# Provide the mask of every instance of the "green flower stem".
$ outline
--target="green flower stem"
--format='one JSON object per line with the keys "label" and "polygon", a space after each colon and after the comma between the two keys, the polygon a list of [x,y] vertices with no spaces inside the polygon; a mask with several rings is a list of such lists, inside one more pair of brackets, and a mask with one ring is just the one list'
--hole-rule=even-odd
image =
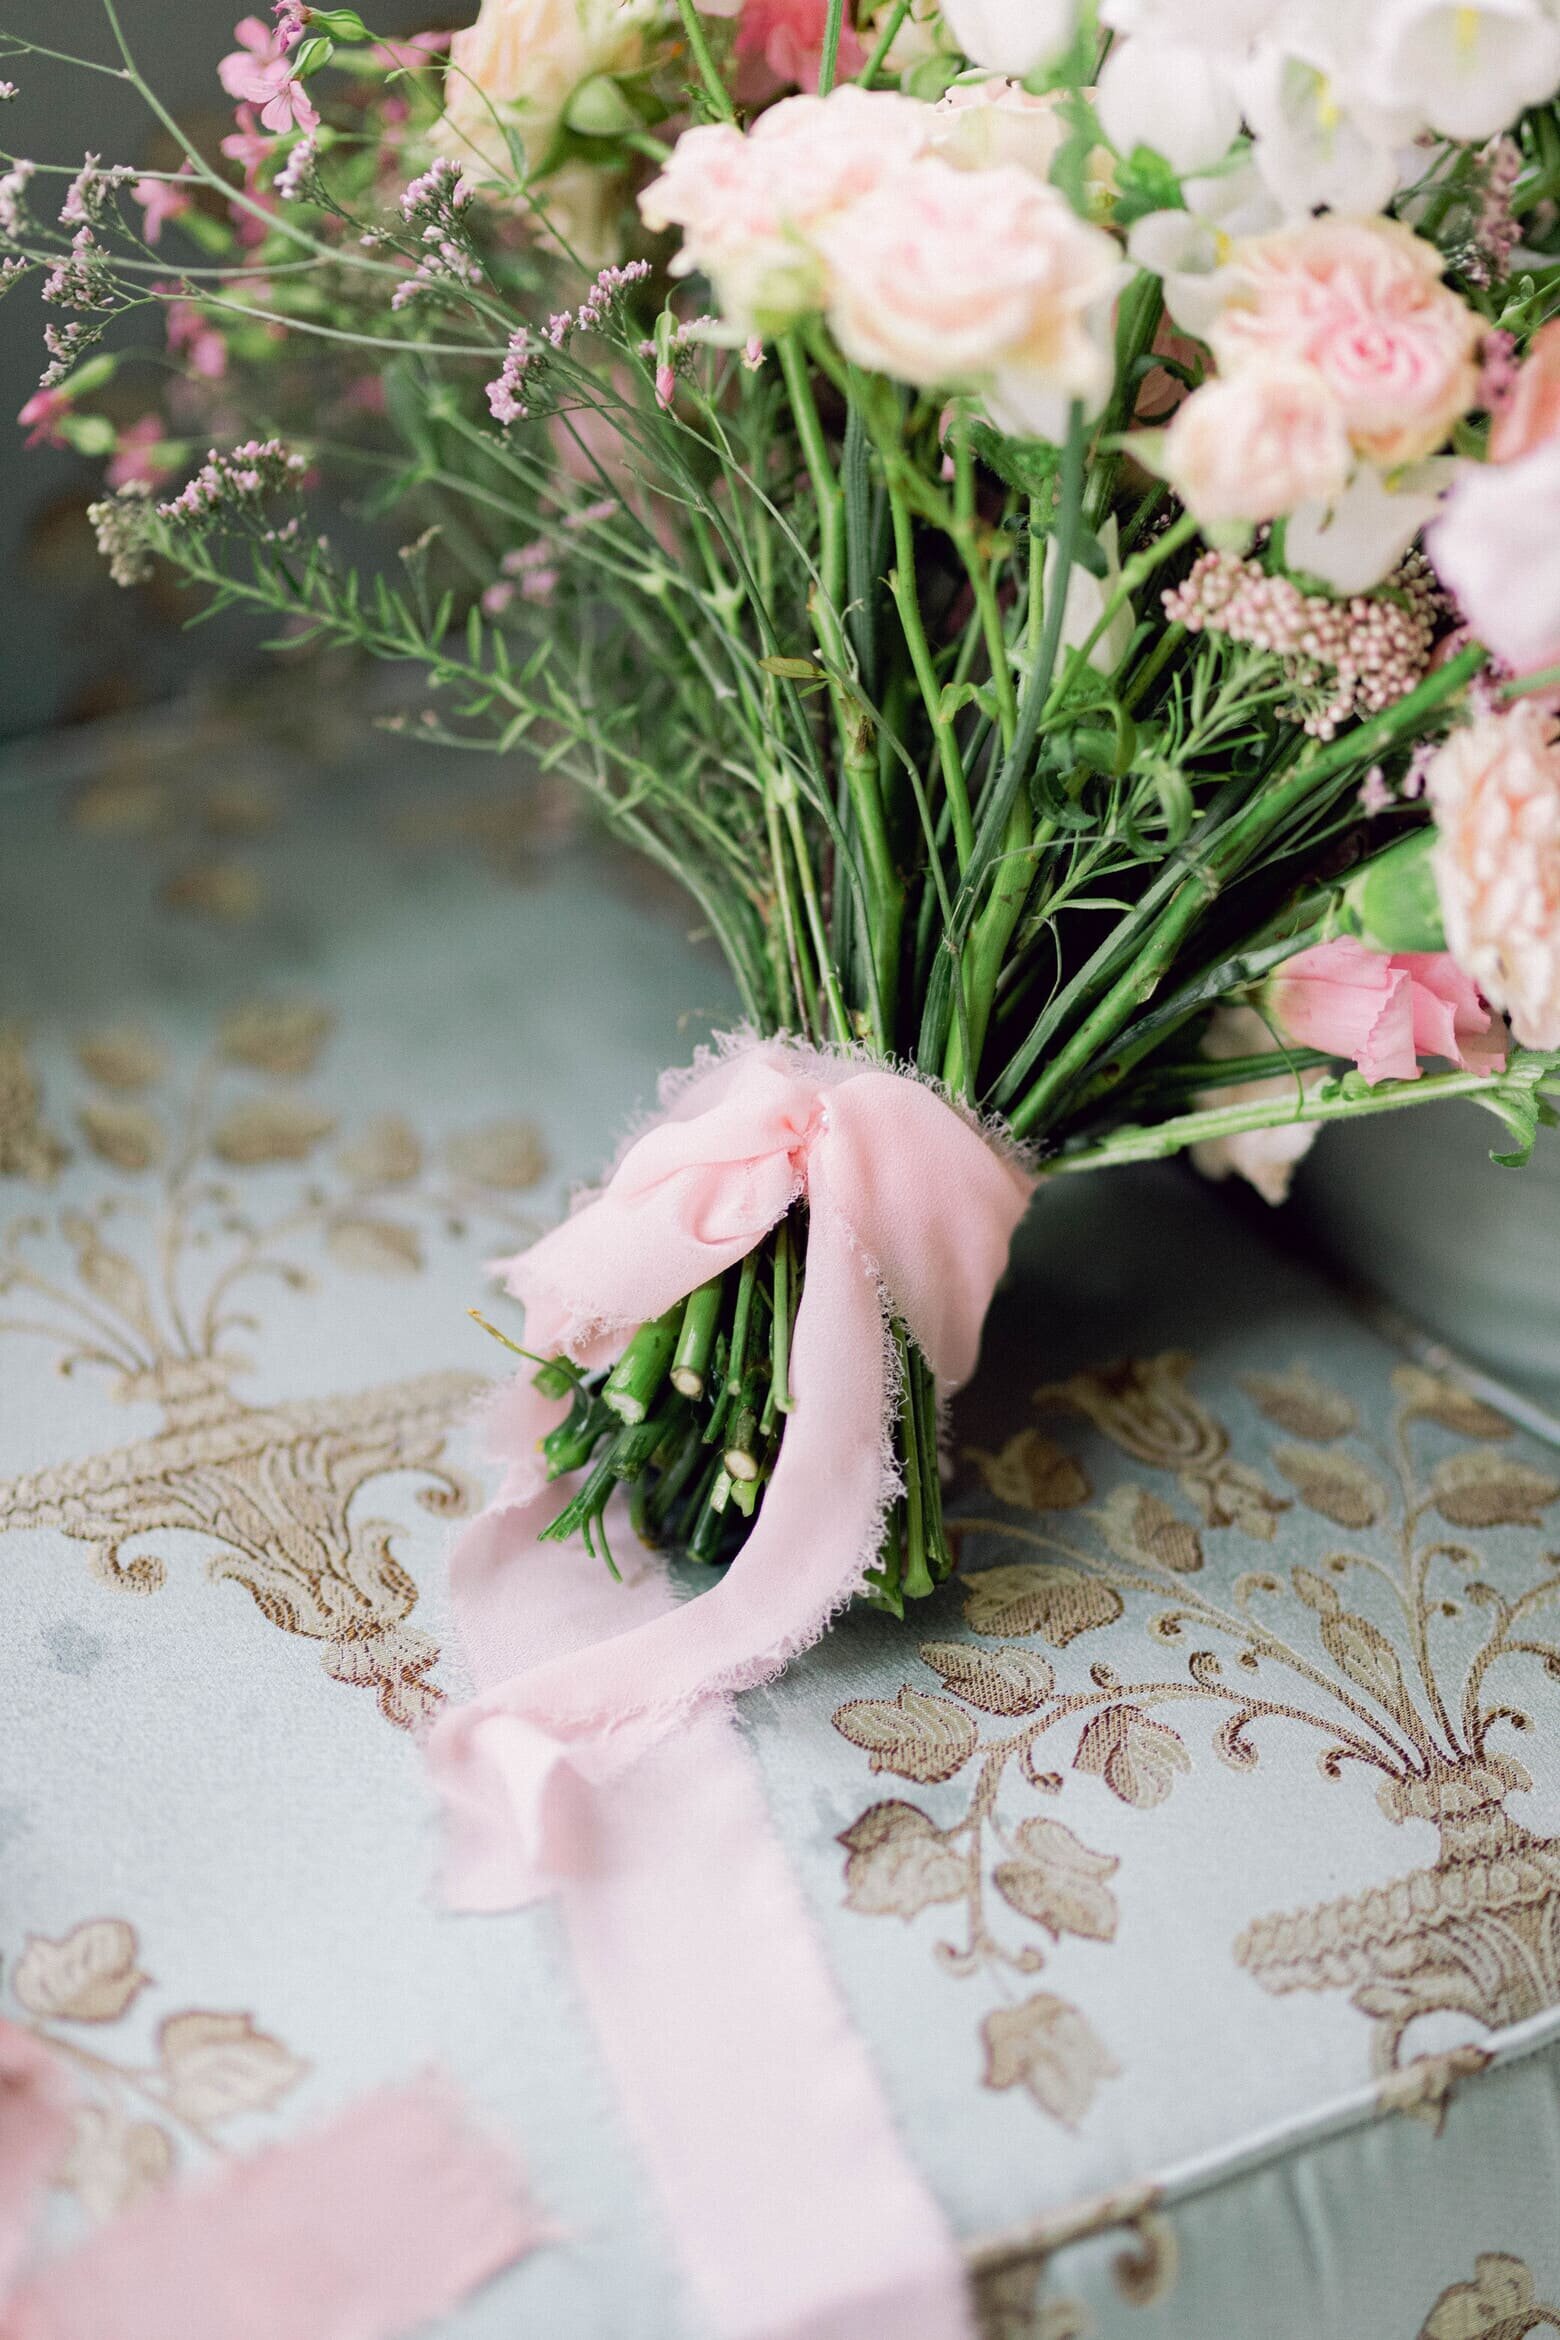
{"label": "green flower stem", "polygon": [[935,744],[952,819],[956,859],[961,877],[969,866],[974,844],[974,828],[966,773],[954,723],[945,711],[944,695],[924,627],[918,590],[912,519],[898,480],[899,450],[893,449],[893,460],[880,443],[894,535],[895,563],[888,582]]}
{"label": "green flower stem", "polygon": [[774,1242],[772,1342],[771,1359],[771,1398],[773,1409],[788,1414],[793,1408],[790,1380],[790,1348],[796,1298],[794,1287],[792,1247],[788,1220],[783,1220],[776,1231]]}
{"label": "green flower stem", "polygon": [[690,1295],[685,1305],[670,1369],[671,1384],[684,1397],[695,1401],[705,1394],[708,1365],[720,1319],[724,1287],[723,1278],[716,1277]]}
{"label": "green flower stem", "polygon": [[[1162,1159],[1198,1143],[1296,1124],[1317,1124],[1364,1119],[1372,1115],[1457,1098],[1493,1098],[1502,1091],[1505,1075],[1457,1071],[1423,1076],[1412,1082],[1388,1082],[1358,1094],[1330,1084],[1308,1095],[1263,1100],[1199,1110],[1151,1126],[1122,1128],[1091,1144],[1068,1150],[1042,1166],[1045,1178]],[[1216,1079],[1223,1069],[1212,1059],[1209,1069]]]}
{"label": "green flower stem", "polygon": [[922,1461],[914,1387],[911,1372],[909,1339],[902,1326],[896,1326],[894,1336],[900,1364],[901,1391],[900,1432],[905,1468],[905,1529],[902,1583],[904,1595],[911,1598],[927,1597],[936,1587],[929,1562]]}
{"label": "green flower stem", "polygon": [[739,1396],[743,1387],[747,1361],[747,1351],[760,1259],[759,1249],[755,1248],[741,1262],[725,1388],[732,1397]]}
{"label": "green flower stem", "polygon": [[677,1343],[684,1305],[680,1302],[666,1314],[642,1326],[608,1376],[603,1389],[603,1402],[623,1422],[633,1427],[644,1423],[667,1375]]}
{"label": "green flower stem", "polygon": [[727,121],[735,120],[735,111],[731,97],[715,65],[695,0],[676,0],[691,56],[699,73],[704,92],[716,116]]}
{"label": "green flower stem", "polygon": [[859,77],[860,87],[871,88],[881,70],[897,35],[909,15],[913,0],[894,0],[894,5],[890,7],[873,49]]}
{"label": "green flower stem", "polygon": [[1204,858],[1189,868],[1128,966],[1008,1116],[1015,1134],[1022,1137],[1043,1125],[1094,1059],[1118,1035],[1153,994],[1187,938],[1219,892],[1305,803],[1339,775],[1367,765],[1436,708],[1460,693],[1484,663],[1485,653],[1476,647],[1463,652],[1393,705],[1306,761],[1286,779],[1269,785],[1224,824]]}
{"label": "green flower stem", "polygon": [[839,48],[843,29],[844,0],[828,0],[823,42],[820,55],[817,94],[825,98],[833,89],[837,76]]}

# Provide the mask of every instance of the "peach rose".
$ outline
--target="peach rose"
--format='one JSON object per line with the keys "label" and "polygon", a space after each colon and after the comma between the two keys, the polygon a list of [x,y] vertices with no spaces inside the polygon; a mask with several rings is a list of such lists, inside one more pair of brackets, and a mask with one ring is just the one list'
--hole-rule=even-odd
{"label": "peach rose", "polygon": [[1257,522],[1288,514],[1310,501],[1329,502],[1344,489],[1351,467],[1351,449],[1337,402],[1313,369],[1278,358],[1252,362],[1230,378],[1203,383],[1177,410],[1162,443],[1159,465],[1201,527]]}
{"label": "peach rose", "polygon": [[1517,1040],[1538,1050],[1560,1049],[1560,747],[1554,715],[1527,700],[1502,713],[1485,715],[1452,734],[1430,765],[1427,786],[1439,834],[1433,861],[1450,950],[1487,997],[1507,1013]]}
{"label": "peach rose", "polygon": [[980,392],[997,426],[1020,435],[1059,438],[1072,399],[1096,411],[1111,384],[1110,308],[1125,272],[1117,245],[1101,231],[1080,220],[1060,194],[1014,166],[970,174],[928,157],[914,162],[820,228],[815,237],[830,274],[828,317],[841,348],[857,362],[913,384]]}
{"label": "peach rose", "polygon": [[1334,394],[1355,451],[1384,466],[1402,465],[1431,453],[1444,442],[1454,422],[1478,402],[1481,318],[1439,280],[1443,261],[1437,248],[1395,220],[1328,215],[1243,242],[1235,248],[1233,293],[1208,334],[1223,373],[1232,374],[1261,353],[1311,365]]}
{"label": "peach rose", "polygon": [[540,165],[576,89],[594,74],[632,70],[644,60],[644,31],[656,12],[654,0],[483,0],[475,23],[453,36],[445,88],[445,113],[430,136],[434,149],[461,163],[470,175],[508,181],[514,172],[504,133],[511,129],[520,141],[529,169]]}
{"label": "peach rose", "polygon": [[770,108],[746,137],[732,125],[699,125],[684,132],[659,177],[639,197],[642,217],[653,231],[679,226],[684,240],[672,273],[703,272],[711,279],[726,319],[743,330],[773,325],[822,305],[826,282],[812,233],[819,224],[865,195],[924,149],[932,108],[892,93],[863,91],[847,83],[825,99],[797,95]]}

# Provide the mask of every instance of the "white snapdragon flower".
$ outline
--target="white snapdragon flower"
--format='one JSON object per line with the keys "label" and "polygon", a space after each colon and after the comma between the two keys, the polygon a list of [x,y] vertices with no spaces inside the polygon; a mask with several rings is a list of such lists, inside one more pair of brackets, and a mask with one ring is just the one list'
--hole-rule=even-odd
{"label": "white snapdragon flower", "polygon": [[[1069,574],[1061,637],[1062,647],[1081,651],[1122,583],[1117,520],[1112,513],[1098,531],[1098,540],[1106,560],[1106,574],[1100,578],[1076,563]],[[1101,673],[1111,675],[1129,650],[1137,621],[1129,600],[1122,602],[1089,652],[1089,664]],[[1047,540],[1043,578],[1043,590],[1048,596],[1055,587],[1060,550],[1055,534]]]}
{"label": "white snapdragon flower", "polygon": [[1236,77],[1244,112],[1255,139],[1255,158],[1265,180],[1287,212],[1298,215],[1324,204],[1340,212],[1371,214],[1383,208],[1401,182],[1401,152],[1424,125],[1412,108],[1383,104],[1366,85],[1361,66],[1362,39],[1358,8],[1346,9],[1341,0],[1320,0],[1317,5],[1284,11]]}
{"label": "white snapdragon flower", "polygon": [[1129,157],[1140,144],[1160,153],[1178,175],[1209,168],[1225,157],[1241,126],[1241,106],[1224,64],[1216,53],[1185,40],[1147,33],[1117,40],[1099,75],[1097,110],[1102,127],[1119,154]]}
{"label": "white snapdragon flower", "polygon": [[1099,14],[1102,22],[1116,32],[1170,40],[1214,52],[1228,64],[1237,61],[1283,12],[1288,0],[1195,0],[1120,0],[1103,0]]}
{"label": "white snapdragon flower", "polygon": [[957,44],[971,61],[993,72],[1022,77],[1051,62],[1065,50],[1077,29],[1078,0],[942,0],[943,16]]}
{"label": "white snapdragon flower", "polygon": [[1366,55],[1366,71],[1385,104],[1415,113],[1439,133],[1458,141],[1479,141],[1501,132],[1530,106],[1551,98],[1560,86],[1560,24],[1541,0],[1481,0],[1475,5],[1450,5],[1447,0],[1387,0],[1379,8]]}
{"label": "white snapdragon flower", "polygon": [[1186,178],[1181,185],[1186,207],[1145,214],[1128,231],[1128,252],[1134,263],[1161,278],[1166,311],[1179,330],[1204,339],[1235,288],[1231,254],[1236,239],[1263,234],[1281,223],[1281,210],[1255,168],[1249,163],[1231,172]]}
{"label": "white snapdragon flower", "polygon": [[1388,577],[1434,514],[1460,467],[1454,458],[1433,457],[1388,474],[1369,463],[1360,463],[1344,492],[1330,503],[1307,503],[1291,514],[1286,525],[1285,559],[1288,566],[1319,578],[1335,593],[1346,596],[1367,591]]}

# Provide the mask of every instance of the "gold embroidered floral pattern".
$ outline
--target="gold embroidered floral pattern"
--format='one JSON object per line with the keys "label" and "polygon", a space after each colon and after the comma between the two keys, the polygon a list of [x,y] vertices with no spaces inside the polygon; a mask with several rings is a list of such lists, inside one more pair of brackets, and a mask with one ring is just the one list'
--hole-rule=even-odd
{"label": "gold embroidered floral pattern", "polygon": [[1051,2260],[1061,2249],[1093,2236],[1121,2229],[1125,2245],[1111,2261],[1115,2290],[1130,2307],[1148,2307],[1164,2300],[1173,2290],[1180,2267],[1175,2231],[1159,2208],[1160,2188],[1147,2183],[1088,2198],[1022,2229],[971,2246],[966,2253],[981,2340],[1088,2340],[1095,2328],[1087,2310],[1077,2301],[1040,2297]]}
{"label": "gold embroidered floral pattern", "polygon": [[1476,2260],[1473,2281],[1455,2283],[1442,2292],[1421,2328],[1416,2340],[1522,2340],[1540,2328],[1560,2332],[1560,2308],[1538,2301],[1533,2273],[1522,2260],[1504,2253],[1481,2253]]}
{"label": "gold embroidered floral pattern", "polygon": [[181,2009],[166,2014],[157,2027],[154,2058],[146,2063],[104,2041],[103,2031],[123,2021],[152,1981],[142,1968],[136,1930],[120,1916],[85,1920],[57,1939],[30,1935],[9,1969],[15,2019],[69,2066],[78,2094],[73,2142],[60,2181],[94,2218],[108,2218],[167,2180],[189,2147],[217,2155],[227,2150],[223,2130],[232,2119],[271,2110],[297,2085],[309,2068],[246,2012]]}
{"label": "gold embroidered floral pattern", "polygon": [[[456,1134],[436,1175],[411,1125],[384,1115],[347,1139],[324,1177],[316,1162],[339,1117],[292,1084],[315,1073],[332,1021],[317,1002],[254,1002],[232,1012],[182,1098],[166,1088],[164,1055],[151,1035],[122,1028],[82,1036],[76,1060],[95,1087],[76,1117],[90,1151],[132,1185],[51,1218],[17,1216],[0,1233],[0,1332],[50,1339],[67,1373],[87,1365],[107,1373],[119,1402],[159,1408],[162,1429],[131,1444],[0,1484],[0,1529],[52,1528],[89,1545],[94,1574],[119,1590],[151,1594],[166,1580],[166,1561],[142,1541],[160,1531],[193,1531],[217,1544],[208,1573],[240,1583],[273,1626],[316,1643],[333,1679],[372,1690],[386,1719],[411,1729],[438,1704],[436,1644],[410,1621],[418,1589],[395,1552],[395,1526],[357,1512],[360,1492],[389,1471],[422,1473],[421,1506],[444,1516],[467,1509],[473,1492],[442,1457],[447,1430],[484,1385],[476,1373],[437,1372],[336,1397],[253,1405],[233,1387],[248,1368],[241,1335],[256,1327],[252,1295],[270,1282],[310,1291],[309,1243],[348,1271],[395,1277],[419,1272],[433,1233],[460,1234],[474,1211],[515,1237],[531,1231],[504,1198],[541,1177],[546,1160],[536,1131],[520,1122]],[[222,1171],[298,1165],[304,1180],[262,1215],[241,1203]],[[58,1164],[37,1134],[8,1157],[33,1178],[48,1178]],[[38,1255],[46,1238],[63,1238],[71,1270],[47,1272]],[[11,1087],[36,1128],[37,1087],[16,1080]]]}

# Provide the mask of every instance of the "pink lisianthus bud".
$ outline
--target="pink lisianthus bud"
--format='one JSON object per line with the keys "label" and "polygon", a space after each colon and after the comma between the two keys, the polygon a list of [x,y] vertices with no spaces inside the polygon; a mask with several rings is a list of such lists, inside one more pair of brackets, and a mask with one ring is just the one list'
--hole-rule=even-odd
{"label": "pink lisianthus bud", "polygon": [[72,401],[69,395],[57,389],[41,389],[29,398],[18,412],[17,422],[30,433],[24,444],[29,450],[42,445],[63,447],[68,444],[57,428],[61,418],[71,411]]}
{"label": "pink lisianthus bud", "polygon": [[1433,863],[1450,949],[1489,998],[1509,1015],[1516,1038],[1527,1047],[1560,1049],[1560,747],[1553,713],[1527,699],[1505,712],[1487,714],[1453,732],[1428,765],[1427,786],[1439,836]]}
{"label": "pink lisianthus bud", "polygon": [[1304,950],[1286,963],[1264,988],[1265,1005],[1281,1029],[1295,1044],[1352,1060],[1368,1083],[1419,1078],[1421,1054],[1447,1057],[1464,1070],[1493,1070],[1504,1062],[1504,1048],[1474,983],[1446,953],[1388,954],[1372,951],[1350,937]]}
{"label": "pink lisianthus bud", "polygon": [[674,396],[676,380],[675,368],[669,363],[663,363],[657,366],[655,374],[655,394],[657,402],[662,408],[669,408]]}
{"label": "pink lisianthus bud", "polygon": [[260,123],[279,134],[295,126],[304,132],[318,127],[319,115],[290,62],[291,39],[284,28],[272,29],[253,16],[241,19],[234,29],[240,48],[220,60],[217,77],[228,94],[259,108]]}

